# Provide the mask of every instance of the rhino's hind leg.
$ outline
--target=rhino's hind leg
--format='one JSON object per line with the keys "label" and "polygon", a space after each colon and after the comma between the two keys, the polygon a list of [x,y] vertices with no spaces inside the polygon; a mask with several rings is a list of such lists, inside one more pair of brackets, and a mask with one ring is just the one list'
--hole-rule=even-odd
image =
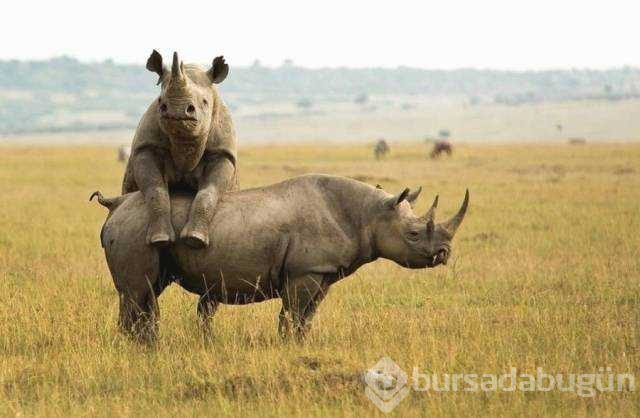
{"label": "rhino's hind leg", "polygon": [[107,250],[107,260],[119,297],[119,317],[118,324],[121,331],[130,336],[142,342],[152,342],[156,339],[157,333],[159,313],[157,299],[168,283],[161,277],[161,269],[159,253],[155,248],[145,245],[141,230],[138,235],[134,234],[128,238],[133,241],[109,243]]}
{"label": "rhino's hind leg", "polygon": [[126,334],[144,343],[152,343],[156,340],[158,331],[158,323],[159,311],[157,303],[157,296],[151,292],[141,295],[132,295],[125,292],[121,292],[120,297],[119,328]]}
{"label": "rhino's hind leg", "polygon": [[287,280],[283,290],[282,298],[283,306],[279,316],[279,323],[278,330],[281,337],[286,339],[292,336],[299,340],[304,339],[306,333],[310,327],[312,318],[315,313],[318,306],[325,296],[328,289],[322,275],[316,274],[307,275]]}
{"label": "rhino's hind leg", "polygon": [[[120,329],[126,334],[131,336],[143,343],[152,343],[156,341],[158,334],[158,322],[160,313],[158,303],[158,299],[160,295],[169,283],[164,277],[160,277],[158,269],[154,269],[152,277],[156,280],[150,281],[145,278],[146,288],[138,286],[132,286],[130,290],[120,291],[120,301],[119,324]],[[134,279],[131,281],[140,283],[140,279]]]}
{"label": "rhino's hind leg", "polygon": [[207,295],[203,295],[199,300],[197,307],[197,311],[200,325],[205,339],[210,339],[212,336],[211,323],[211,319],[215,313],[218,307],[219,303],[211,298]]}

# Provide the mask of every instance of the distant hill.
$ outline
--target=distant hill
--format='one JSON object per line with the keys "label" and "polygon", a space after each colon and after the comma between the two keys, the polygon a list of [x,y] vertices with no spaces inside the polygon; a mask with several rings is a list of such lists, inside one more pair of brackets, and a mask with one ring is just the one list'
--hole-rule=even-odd
{"label": "distant hill", "polygon": [[[467,69],[453,70],[429,70],[401,67],[394,69],[369,68],[363,69],[330,68],[308,69],[289,64],[274,68],[255,65],[248,67],[232,67],[231,74],[222,85],[225,100],[234,109],[257,108],[268,117],[269,104],[291,103],[296,111],[308,113],[315,103],[353,103],[363,105],[398,98],[407,109],[424,100],[448,99],[465,102],[472,106],[494,103],[510,105],[538,102],[556,102],[580,100],[621,100],[640,97],[640,69],[627,67],[603,71],[585,70],[550,71],[529,71],[523,72]],[[132,128],[157,91],[155,75],[136,65],[122,65],[107,61],[99,63],[83,63],[67,56],[46,61],[0,61],[0,134],[48,131],[65,131],[93,129]]]}

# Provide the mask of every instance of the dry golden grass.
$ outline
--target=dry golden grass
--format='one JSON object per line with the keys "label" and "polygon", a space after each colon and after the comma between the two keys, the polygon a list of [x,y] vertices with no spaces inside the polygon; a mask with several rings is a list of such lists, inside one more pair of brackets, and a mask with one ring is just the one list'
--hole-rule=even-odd
{"label": "dry golden grass", "polygon": [[[214,319],[215,340],[204,343],[196,325],[195,297],[172,285],[161,297],[161,337],[156,349],[141,347],[121,336],[116,329],[117,300],[97,237],[106,211],[86,199],[95,188],[115,195],[123,173],[112,148],[0,148],[0,275],[3,295],[0,314],[0,415],[5,416],[163,416],[382,415],[366,397],[360,375],[386,355],[408,371],[415,365],[424,373],[506,373],[512,365],[522,374],[539,366],[549,373],[598,373],[598,367],[611,367],[614,373],[631,373],[640,378],[640,148],[637,144],[572,146],[565,145],[459,146],[453,158],[435,162],[427,159],[424,145],[394,145],[388,159],[376,163],[368,146],[323,147],[319,146],[255,147],[240,150],[240,174],[242,187],[266,184],[309,171],[349,175],[396,192],[405,186],[425,186],[418,211],[424,210],[436,192],[441,193],[440,217],[448,216],[459,206],[466,186],[471,190],[471,209],[454,242],[454,259],[447,267],[410,272],[383,260],[370,265],[334,286],[320,309],[306,344],[281,343],[275,332],[279,300],[242,307],[222,307]],[[600,393],[585,399],[572,392],[440,392],[412,393],[391,413],[400,416],[498,415],[503,416],[564,415],[637,416],[640,412],[638,391]]]}

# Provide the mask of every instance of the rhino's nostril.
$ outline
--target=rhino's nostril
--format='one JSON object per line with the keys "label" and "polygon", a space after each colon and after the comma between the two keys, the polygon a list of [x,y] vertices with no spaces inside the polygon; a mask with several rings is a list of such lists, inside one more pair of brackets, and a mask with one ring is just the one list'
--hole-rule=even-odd
{"label": "rhino's nostril", "polygon": [[193,114],[195,111],[196,110],[194,105],[192,104],[188,105],[188,106],[186,110],[187,114]]}

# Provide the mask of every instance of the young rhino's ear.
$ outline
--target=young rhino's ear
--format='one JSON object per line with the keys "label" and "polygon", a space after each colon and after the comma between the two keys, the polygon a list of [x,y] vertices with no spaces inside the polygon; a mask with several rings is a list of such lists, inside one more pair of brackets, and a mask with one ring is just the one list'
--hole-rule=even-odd
{"label": "young rhino's ear", "polygon": [[390,197],[385,200],[384,204],[386,208],[391,209],[391,210],[396,208],[402,201],[406,199],[410,192],[410,188],[405,188],[402,192],[396,195]]}
{"label": "young rhino's ear", "polygon": [[222,82],[227,76],[229,72],[229,67],[225,61],[224,56],[219,56],[214,59],[212,63],[212,67],[207,71],[207,74],[212,83],[218,84]]}
{"label": "young rhino's ear", "polygon": [[166,72],[166,68],[163,65],[163,60],[161,54],[154,49],[147,61],[146,66],[147,70],[157,73],[159,77],[157,84],[161,83],[163,76]]}

